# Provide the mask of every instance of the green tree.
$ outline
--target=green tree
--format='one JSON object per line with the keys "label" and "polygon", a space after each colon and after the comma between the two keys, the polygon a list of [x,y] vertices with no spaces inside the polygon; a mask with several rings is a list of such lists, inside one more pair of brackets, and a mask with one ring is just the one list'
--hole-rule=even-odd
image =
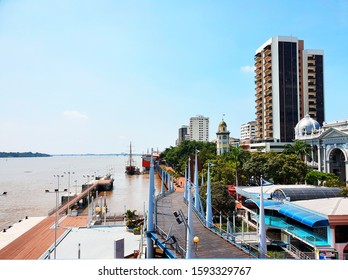
{"label": "green tree", "polygon": [[243,152],[241,148],[241,146],[235,147],[237,146],[232,146],[231,149],[230,154],[233,162],[235,166],[235,185],[238,186],[238,171],[239,165]]}
{"label": "green tree", "polygon": [[[227,185],[221,182],[212,182],[211,185],[212,206],[213,210],[213,215],[218,216],[220,212],[221,211],[223,215],[227,216],[232,219],[233,212],[235,209],[235,200],[229,194]],[[207,184],[203,184],[205,185],[201,186],[199,192],[202,203],[203,208],[206,209],[207,186]]]}
{"label": "green tree", "polygon": [[257,179],[258,185],[261,175],[268,181],[272,182],[276,184],[292,184],[304,182],[304,178],[308,171],[307,165],[302,161],[294,154],[289,154],[269,152],[264,153],[260,152],[251,153],[251,157],[243,164],[243,168],[248,177],[249,178],[253,177]]}
{"label": "green tree", "polygon": [[254,153],[250,153],[250,155],[249,159],[244,162],[242,168],[246,176],[249,180],[252,178],[259,179],[262,175],[265,179],[270,180],[270,178],[265,177],[266,169],[266,164],[269,154],[273,154],[273,152],[266,153],[260,152],[252,152]]}
{"label": "green tree", "polygon": [[340,195],[344,197],[348,197],[348,187],[343,187],[340,193]]}
{"label": "green tree", "polygon": [[328,173],[315,170],[311,170],[313,171],[308,172],[305,178],[305,179],[308,184],[321,186],[334,187],[339,187],[340,185],[339,177],[336,175],[332,173]]}
{"label": "green tree", "polygon": [[187,162],[189,157],[195,154],[195,150],[199,149],[198,158],[202,166],[203,166],[207,160],[214,159],[216,156],[216,144],[210,142],[192,141],[183,141],[179,146],[167,148],[165,151],[160,154],[160,157],[166,160],[167,164],[169,165],[178,172],[182,174],[184,173]]}
{"label": "green tree", "polygon": [[312,147],[307,143],[303,141],[297,140],[295,140],[294,144],[286,144],[284,149],[283,152],[287,154],[295,154],[300,158],[301,158],[303,161],[306,157],[308,161],[312,161],[311,160]]}
{"label": "green tree", "polygon": [[269,157],[266,163],[266,169],[265,173],[268,178],[278,184],[293,184],[300,183],[304,182],[308,169],[307,165],[295,155],[291,154],[289,155],[281,153],[276,153]]}

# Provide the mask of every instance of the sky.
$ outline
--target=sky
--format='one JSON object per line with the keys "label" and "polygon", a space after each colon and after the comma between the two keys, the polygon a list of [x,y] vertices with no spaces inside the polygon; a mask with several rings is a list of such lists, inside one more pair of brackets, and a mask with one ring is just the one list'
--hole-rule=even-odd
{"label": "sky", "polygon": [[210,119],[210,140],[214,140],[222,117],[227,124],[231,137],[240,138],[240,125],[255,119],[254,60],[255,51],[272,36],[293,36],[304,41],[305,49],[324,50],[325,121],[348,120],[348,92],[347,88],[348,70],[348,0],[282,0],[248,0],[196,0],[157,1],[85,0],[0,0],[0,152],[39,152],[51,154],[116,153],[128,152],[131,142],[133,153],[144,153],[152,149],[161,151],[174,145],[181,125],[189,125],[189,118],[200,114]]}

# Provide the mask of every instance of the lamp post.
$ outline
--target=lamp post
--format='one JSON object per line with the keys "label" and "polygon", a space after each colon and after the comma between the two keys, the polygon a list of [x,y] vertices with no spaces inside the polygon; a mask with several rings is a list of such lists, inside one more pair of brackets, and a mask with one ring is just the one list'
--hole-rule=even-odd
{"label": "lamp post", "polygon": [[58,219],[58,211],[59,197],[59,193],[61,192],[65,192],[68,190],[66,189],[59,191],[59,187],[58,189],[54,189],[54,191],[46,190],[44,191],[47,193],[55,193],[56,195],[56,201],[55,218],[55,223],[54,244],[54,259],[56,259],[56,253],[57,241],[57,237]]}
{"label": "lamp post", "polygon": [[209,162],[208,164],[207,177],[207,191],[206,210],[206,226],[209,228],[213,227],[213,219],[212,212],[211,195],[211,188],[210,171],[210,167],[212,167],[216,165]]}
{"label": "lamp post", "polygon": [[57,184],[58,194],[58,198],[57,198],[59,202],[59,196],[60,182],[60,178],[64,177],[64,175],[52,175],[57,178]]}
{"label": "lamp post", "polygon": [[196,149],[195,152],[195,171],[194,176],[195,194],[195,207],[198,212],[200,209],[199,191],[198,174],[198,160],[197,155],[199,151],[199,150]]}
{"label": "lamp post", "polygon": [[90,178],[93,178],[95,176],[93,175],[83,175],[84,178],[87,178],[87,184],[90,183]]}
{"label": "lamp post", "polygon": [[195,245],[195,251],[197,254],[198,248],[198,243],[200,240],[198,236],[195,236],[193,239],[193,241]]}
{"label": "lamp post", "polygon": [[183,223],[185,227],[185,251],[187,251],[187,238],[188,226],[187,221],[184,214],[180,208],[178,211],[174,211],[173,214],[175,217],[178,224],[179,224]]}
{"label": "lamp post", "polygon": [[150,234],[154,232],[155,229],[154,224],[154,195],[155,191],[154,182],[154,168],[153,151],[151,151],[150,170],[150,175],[148,203],[148,207],[147,228],[147,258],[154,258],[154,251],[153,242]]}
{"label": "lamp post", "polygon": [[74,180],[75,186],[75,195],[77,195],[77,180]]}
{"label": "lamp post", "polygon": [[69,214],[70,206],[69,207],[70,197],[70,176],[76,173],[74,172],[70,172],[70,171],[68,172],[64,172],[64,174],[68,174],[68,205],[67,214]]}
{"label": "lamp post", "polygon": [[192,192],[191,187],[191,183],[192,182],[188,181],[188,207],[187,224],[188,224],[187,228],[187,232],[186,237],[187,235],[186,248],[186,258],[189,259],[191,258],[191,243],[193,239],[193,215],[192,210],[193,212]]}
{"label": "lamp post", "polygon": [[259,257],[262,258],[266,258],[267,252],[266,233],[265,221],[264,210],[264,206],[263,187],[262,177],[261,175],[260,182],[260,194],[259,221]]}

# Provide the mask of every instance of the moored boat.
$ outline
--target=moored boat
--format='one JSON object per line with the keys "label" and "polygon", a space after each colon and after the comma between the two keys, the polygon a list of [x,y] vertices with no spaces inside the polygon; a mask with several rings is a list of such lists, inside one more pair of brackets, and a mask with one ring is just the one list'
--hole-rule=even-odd
{"label": "moored boat", "polygon": [[152,153],[154,154],[148,153],[142,155],[142,163],[143,173],[149,173],[151,160],[151,156],[153,157],[154,161],[157,161],[159,158],[159,154],[157,153]]}
{"label": "moored boat", "polygon": [[128,175],[136,175],[140,174],[140,171],[138,167],[136,167],[135,162],[132,157],[132,146],[130,142],[130,148],[129,159],[126,166],[125,171]]}

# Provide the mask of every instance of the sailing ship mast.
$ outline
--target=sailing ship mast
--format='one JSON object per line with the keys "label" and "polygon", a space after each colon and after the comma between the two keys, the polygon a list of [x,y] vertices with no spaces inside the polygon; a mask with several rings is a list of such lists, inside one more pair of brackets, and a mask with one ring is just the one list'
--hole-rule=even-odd
{"label": "sailing ship mast", "polygon": [[130,149],[129,158],[129,162],[126,166],[126,173],[129,175],[139,174],[139,172],[138,167],[137,169],[134,163],[134,161],[132,157],[132,146],[130,141]]}
{"label": "sailing ship mast", "polygon": [[132,167],[132,148],[131,143],[130,141],[130,146],[129,161],[129,166]]}

